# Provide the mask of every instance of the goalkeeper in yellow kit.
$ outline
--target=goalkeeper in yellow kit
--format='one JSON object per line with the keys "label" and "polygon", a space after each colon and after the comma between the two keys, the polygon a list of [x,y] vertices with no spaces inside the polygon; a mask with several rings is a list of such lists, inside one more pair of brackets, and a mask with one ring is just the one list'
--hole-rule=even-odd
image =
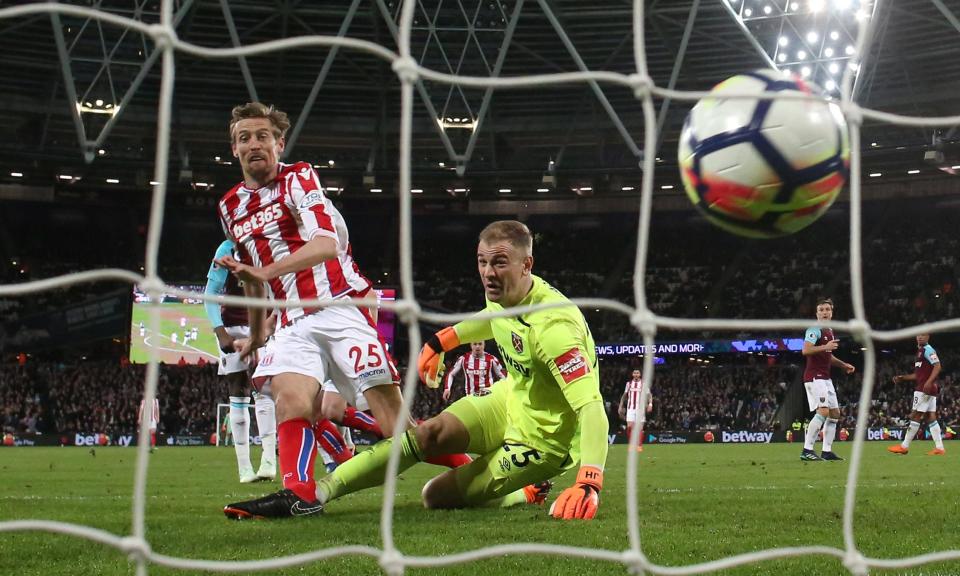
{"label": "goalkeeper in yellow kit", "polygon": [[[435,384],[443,353],[463,343],[495,339],[509,376],[493,385],[490,395],[464,397],[436,416],[403,434],[400,471],[434,455],[468,452],[481,455],[474,462],[446,472],[428,481],[423,490],[424,505],[429,508],[458,508],[472,506],[505,506],[537,500],[537,485],[580,462],[576,484],[562,492],[550,510],[554,517],[590,519],[596,514],[606,458],[608,424],[599,387],[599,377],[593,338],[579,309],[571,305],[512,317],[480,320],[469,319],[437,332],[424,346],[418,362],[418,374],[427,384]],[[480,234],[477,261],[489,312],[516,306],[569,302],[561,293],[533,274],[532,235],[524,223],[502,220],[488,225]],[[393,439],[355,456],[317,484],[317,496],[322,504],[348,493],[382,484]]]}

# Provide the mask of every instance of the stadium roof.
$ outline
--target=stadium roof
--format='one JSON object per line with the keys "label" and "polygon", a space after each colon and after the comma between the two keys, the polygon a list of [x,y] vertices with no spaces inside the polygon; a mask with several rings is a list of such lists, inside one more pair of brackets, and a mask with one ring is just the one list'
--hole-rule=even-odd
{"label": "stadium roof", "polygon": [[[0,50],[3,54],[0,179],[115,173],[119,182],[146,185],[153,156],[160,68],[152,42],[142,34],[84,18],[43,14],[0,20]],[[429,193],[471,189],[474,197],[534,194],[552,170],[557,174],[558,193],[629,194],[639,187],[639,156],[644,130],[639,103],[626,87],[585,84],[493,91],[485,108],[485,92],[424,82],[418,91],[415,113],[414,185]],[[178,52],[171,171],[183,181],[215,183],[219,187],[237,179],[225,131],[230,106],[256,97],[288,111],[295,124],[291,157],[314,161],[328,185],[350,191],[388,190],[395,185],[400,84],[387,62],[360,51],[309,48],[241,59],[207,60]],[[736,73],[765,66],[788,27],[801,39],[836,11],[861,9],[873,23],[874,37],[857,82],[857,101],[870,108],[910,115],[939,116],[960,113],[960,2],[935,0],[878,1],[876,7],[858,0],[646,0],[646,44],[651,75],[658,85],[701,91]],[[423,65],[445,72],[490,76],[500,63],[502,77],[587,69],[635,72],[629,0],[419,0],[413,36],[413,53]],[[273,0],[175,0],[177,36],[182,40],[205,47],[228,47],[309,34],[345,34],[396,49],[397,0]],[[945,152],[942,167],[960,163],[955,130],[899,127],[868,122],[864,129],[865,172],[907,177],[910,168],[942,176],[922,155],[938,146]],[[690,104],[671,102],[665,110],[657,184],[678,189],[675,161],[676,140]],[[93,0],[66,3],[89,6],[149,23],[159,22],[157,0]],[[81,144],[77,125],[83,125],[86,144]],[[0,0],[2,9],[19,3]]]}

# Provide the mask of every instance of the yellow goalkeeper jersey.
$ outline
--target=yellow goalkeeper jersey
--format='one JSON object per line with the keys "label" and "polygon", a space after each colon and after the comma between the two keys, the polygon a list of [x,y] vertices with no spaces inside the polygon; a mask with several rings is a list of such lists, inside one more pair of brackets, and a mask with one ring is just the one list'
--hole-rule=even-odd
{"label": "yellow goalkeeper jersey", "polygon": [[[505,440],[527,445],[537,449],[560,455],[579,451],[579,446],[572,446],[577,430],[577,410],[593,401],[602,401],[599,386],[599,373],[593,337],[579,308],[571,306],[540,311],[516,317],[477,321],[467,320],[455,326],[462,342],[494,338],[513,384],[508,402],[509,424]],[[533,288],[518,306],[552,303],[570,303],[566,297],[539,277],[533,275]],[[499,304],[487,301],[485,311],[492,312],[504,310]]]}

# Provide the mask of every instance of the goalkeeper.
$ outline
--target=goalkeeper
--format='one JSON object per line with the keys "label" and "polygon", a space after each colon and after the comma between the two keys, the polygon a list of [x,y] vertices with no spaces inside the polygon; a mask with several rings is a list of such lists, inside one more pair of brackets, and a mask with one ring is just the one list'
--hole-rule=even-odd
{"label": "goalkeeper", "polygon": [[[580,462],[576,483],[561,494],[550,510],[554,518],[591,519],[597,512],[606,456],[608,424],[599,388],[599,378],[593,338],[580,311],[571,305],[512,317],[481,320],[470,319],[437,332],[421,350],[417,371],[426,384],[435,386],[443,354],[463,344],[495,338],[509,376],[493,385],[488,396],[462,398],[437,416],[408,431],[401,438],[400,472],[431,456],[467,452],[482,455],[473,462],[437,476],[426,484],[422,493],[426,508],[457,508],[475,506],[503,506],[542,501],[547,480]],[[497,221],[488,226],[480,233],[477,260],[487,303],[486,311],[495,312],[507,307],[569,302],[564,296],[533,273],[532,236],[526,225],[515,221]],[[357,455],[318,483],[317,496],[322,503],[383,482],[393,439]]]}

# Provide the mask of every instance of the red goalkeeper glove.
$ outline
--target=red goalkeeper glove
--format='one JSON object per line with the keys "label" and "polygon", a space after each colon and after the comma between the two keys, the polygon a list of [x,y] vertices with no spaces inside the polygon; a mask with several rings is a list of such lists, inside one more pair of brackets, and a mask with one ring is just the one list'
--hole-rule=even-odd
{"label": "red goalkeeper glove", "polygon": [[430,388],[438,388],[442,376],[443,356],[445,352],[452,350],[460,345],[459,337],[453,327],[447,327],[433,335],[422,347],[418,360],[418,374],[421,380]]}
{"label": "red goalkeeper glove", "polygon": [[550,508],[550,512],[553,517],[559,519],[592,519],[596,514],[599,504],[599,493],[601,489],[603,480],[603,471],[595,466],[582,466],[578,473],[576,483],[562,492]]}

